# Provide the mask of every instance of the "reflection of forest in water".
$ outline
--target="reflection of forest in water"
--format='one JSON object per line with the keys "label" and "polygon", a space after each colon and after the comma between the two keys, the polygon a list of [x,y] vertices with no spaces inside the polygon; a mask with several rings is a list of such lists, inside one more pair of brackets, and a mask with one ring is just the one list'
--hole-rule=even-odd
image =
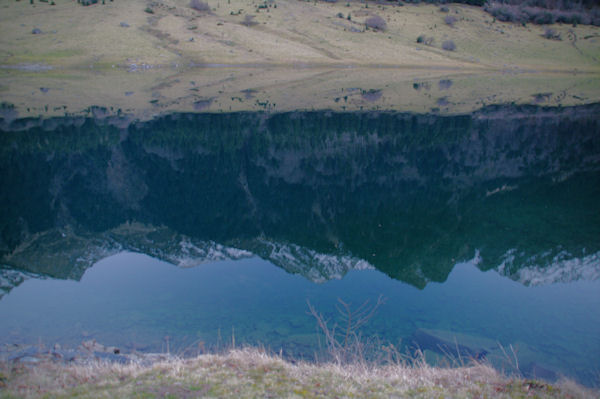
{"label": "reflection of forest in water", "polygon": [[[501,266],[504,273],[525,283],[536,283],[520,270],[536,271],[540,280],[545,267],[571,268],[559,278],[576,279],[583,275],[582,268],[597,270],[600,229],[599,195],[600,187],[600,106],[594,105],[570,108],[492,106],[470,115],[444,116],[395,113],[294,113],[172,114],[142,124],[114,119],[59,118],[44,120],[17,120],[3,126],[0,162],[0,218],[2,262],[6,276],[10,269],[78,280],[89,263],[116,249],[136,250],[166,259],[176,258],[184,240],[194,244],[193,257],[209,257],[209,246],[220,246],[224,257],[234,258],[254,253],[290,271],[318,280],[369,264],[393,277],[422,288],[430,281],[444,281],[457,261],[473,258],[479,250],[479,267],[485,270]],[[284,247],[291,256],[277,258]]]}

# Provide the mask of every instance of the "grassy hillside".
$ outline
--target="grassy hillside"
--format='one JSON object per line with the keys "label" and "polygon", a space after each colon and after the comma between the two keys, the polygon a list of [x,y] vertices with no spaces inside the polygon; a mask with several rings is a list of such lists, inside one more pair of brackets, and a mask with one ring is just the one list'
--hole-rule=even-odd
{"label": "grassy hillside", "polygon": [[[339,1],[335,3],[292,0],[208,0],[206,12],[191,8],[189,0],[117,0],[83,6],[72,0],[55,0],[56,5],[39,2],[0,0],[0,101],[5,103],[0,112],[4,117],[43,116],[85,113],[88,106],[105,106],[110,114],[120,111],[145,119],[167,111],[211,111],[323,109],[342,110],[395,109],[408,111],[453,113],[469,111],[491,103],[524,103],[574,105],[600,100],[600,27],[590,26],[514,24],[497,21],[480,7],[458,4],[440,5],[405,5]],[[548,39],[547,29],[562,40]]]}
{"label": "grassy hillside", "polygon": [[[48,3],[3,0],[0,21],[2,28],[0,63],[12,65],[29,62],[38,62],[56,66],[105,67],[136,64],[164,65],[196,63],[227,64],[381,66],[469,68],[532,68],[538,70],[574,70],[599,71],[600,31],[598,27],[558,25],[552,27],[564,40],[550,40],[543,37],[546,27],[535,25],[518,25],[496,21],[479,7],[456,4],[446,6],[447,12],[434,5],[379,5],[374,2],[311,2],[292,0],[208,0],[209,11],[198,11],[190,7],[189,0],[154,0],[108,1],[84,7],[71,0],[56,0],[56,6]],[[365,21],[376,15],[385,20],[385,30],[366,29]],[[419,45],[415,42],[421,34],[433,39],[431,45]],[[442,50],[442,43],[451,39],[457,47],[454,51]]]}

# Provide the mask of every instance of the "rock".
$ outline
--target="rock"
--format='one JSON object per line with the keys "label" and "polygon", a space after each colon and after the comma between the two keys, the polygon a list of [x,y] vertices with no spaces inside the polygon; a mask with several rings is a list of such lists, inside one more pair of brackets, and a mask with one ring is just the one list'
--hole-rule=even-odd
{"label": "rock", "polygon": [[13,361],[29,361],[26,359],[36,358],[40,357],[49,352],[44,351],[37,347],[32,346],[21,350],[15,351],[17,352],[9,354],[8,360]]}
{"label": "rock", "polygon": [[535,379],[542,379],[551,382],[558,380],[559,375],[554,371],[544,367],[534,362],[530,362],[526,367],[521,370],[525,377]]}
{"label": "rock", "polygon": [[436,334],[434,330],[417,329],[413,334],[411,338],[411,343],[414,345],[415,349],[419,349],[422,351],[428,350],[457,359],[463,358],[467,359],[482,360],[487,356],[488,350],[462,344],[457,340],[455,341],[451,341],[442,336],[445,334]]}

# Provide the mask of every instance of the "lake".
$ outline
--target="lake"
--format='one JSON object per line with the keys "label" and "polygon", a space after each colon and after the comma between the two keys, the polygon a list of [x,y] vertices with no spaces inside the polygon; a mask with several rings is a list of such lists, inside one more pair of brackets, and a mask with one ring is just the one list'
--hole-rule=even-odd
{"label": "lake", "polygon": [[242,345],[260,345],[292,359],[326,359],[324,338],[307,303],[344,332],[339,300],[355,310],[367,300],[370,307],[381,296],[385,300],[359,332],[365,341],[409,355],[420,349],[432,364],[463,364],[470,357],[485,359],[504,371],[553,380],[564,375],[590,386],[600,384],[600,104],[567,107],[497,105],[458,115],[405,112],[297,112],[167,113],[143,122],[97,107],[87,116],[0,119],[0,343],[75,347],[89,338],[127,351],[166,352],[190,355]]}

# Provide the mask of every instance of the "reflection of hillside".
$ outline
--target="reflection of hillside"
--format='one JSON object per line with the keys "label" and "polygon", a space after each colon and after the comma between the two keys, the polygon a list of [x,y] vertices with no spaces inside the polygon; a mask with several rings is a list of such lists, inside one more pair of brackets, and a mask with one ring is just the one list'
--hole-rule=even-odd
{"label": "reflection of hillside", "polygon": [[[129,126],[91,120],[15,121],[1,137],[1,248],[6,261],[37,233],[70,226],[86,235],[106,234],[129,220],[162,227],[191,239],[243,249],[268,258],[269,248],[257,246],[261,238],[295,249],[301,265],[311,265],[309,253],[365,261],[395,278],[423,287],[428,281],[444,281],[456,261],[472,258],[476,249],[480,249],[482,269],[500,266],[511,248],[523,257],[505,265],[504,272],[512,276],[534,256],[551,259],[562,252],[575,259],[599,251],[600,215],[596,199],[600,193],[600,104],[585,107],[552,109],[532,107],[490,107],[471,115],[449,117],[392,113],[292,113],[176,114]],[[165,244],[159,239],[149,242],[146,254]],[[73,265],[73,261],[63,257],[62,261]],[[337,274],[319,271],[324,276]],[[297,265],[289,269],[299,273]]]}

